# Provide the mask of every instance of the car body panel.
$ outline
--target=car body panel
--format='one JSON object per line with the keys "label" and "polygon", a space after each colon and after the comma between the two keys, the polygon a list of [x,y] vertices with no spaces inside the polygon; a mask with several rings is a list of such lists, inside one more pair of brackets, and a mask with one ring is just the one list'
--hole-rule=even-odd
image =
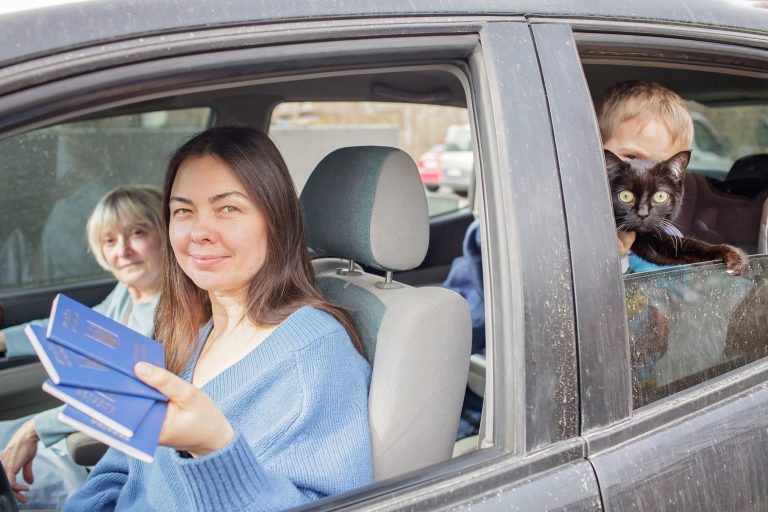
{"label": "car body panel", "polygon": [[[529,0],[510,2],[504,0],[476,1],[470,5],[460,0],[441,1],[439,7],[429,2],[394,1],[383,4],[370,0],[316,0],[308,4],[299,0],[285,1],[274,0],[256,3],[230,1],[219,4],[215,10],[204,0],[184,1],[134,0],[128,4],[120,0],[89,2],[49,7],[42,11],[31,10],[3,15],[4,32],[0,37],[0,65],[6,65],[26,57],[81,47],[87,44],[115,41],[134,36],[183,31],[191,32],[205,28],[285,21],[297,21],[373,17],[402,18],[406,16],[506,16],[513,15],[546,16],[580,19],[652,21],[658,23],[674,22],[681,25],[709,27],[730,27],[742,31],[763,32],[768,24],[768,14],[759,2],[724,2],[716,0],[697,0],[695,9],[682,4],[655,0],[640,4],[607,2],[600,0],[577,2],[565,0]],[[70,29],[84,26],[90,27],[88,31]],[[27,30],[31,23],[36,27],[35,31]]]}

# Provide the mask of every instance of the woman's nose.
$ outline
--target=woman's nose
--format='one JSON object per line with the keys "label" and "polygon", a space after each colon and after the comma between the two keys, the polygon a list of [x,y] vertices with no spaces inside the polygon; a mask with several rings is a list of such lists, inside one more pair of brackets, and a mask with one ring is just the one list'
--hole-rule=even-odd
{"label": "woman's nose", "polygon": [[198,215],[195,219],[191,230],[190,231],[190,238],[195,243],[210,243],[215,241],[215,231],[212,224],[211,219],[204,215]]}
{"label": "woman's nose", "polygon": [[132,249],[131,245],[130,238],[125,236],[120,236],[117,241],[118,247],[118,254],[123,255],[127,255],[131,253]]}

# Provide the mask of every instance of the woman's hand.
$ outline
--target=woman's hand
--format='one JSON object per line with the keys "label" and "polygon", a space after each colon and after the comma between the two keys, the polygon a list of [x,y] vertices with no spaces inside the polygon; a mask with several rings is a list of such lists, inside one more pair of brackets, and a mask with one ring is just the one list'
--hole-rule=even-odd
{"label": "woman's hand", "polygon": [[28,491],[29,487],[16,480],[17,473],[23,468],[23,476],[25,481],[31,484],[34,480],[32,469],[32,462],[37,452],[38,437],[34,425],[34,421],[30,419],[21,426],[14,434],[6,447],[0,454],[0,461],[7,475],[12,490],[17,500],[21,503],[26,503],[27,497],[20,493]]}
{"label": "woman's hand", "polygon": [[168,411],[160,434],[159,443],[189,453],[195,458],[222,448],[232,440],[234,433],[232,426],[214,402],[204,392],[165,369],[141,362],[134,367],[137,377],[145,383],[155,388],[169,398]]}
{"label": "woman's hand", "polygon": [[629,251],[636,238],[636,233],[631,231],[617,231],[618,243],[619,255],[623,258]]}

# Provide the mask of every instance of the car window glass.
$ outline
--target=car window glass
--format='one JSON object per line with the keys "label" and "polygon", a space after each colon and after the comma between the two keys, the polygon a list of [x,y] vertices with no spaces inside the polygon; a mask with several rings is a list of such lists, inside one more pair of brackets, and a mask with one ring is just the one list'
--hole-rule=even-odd
{"label": "car window glass", "polygon": [[397,147],[409,154],[417,164],[427,194],[430,216],[457,210],[469,204],[467,196],[474,184],[474,159],[467,110],[463,108],[431,105],[379,102],[286,102],[280,104],[273,110],[269,132],[283,154],[300,193],[310,173],[323,157],[338,147],[358,145],[383,145]]}
{"label": "car window glass", "polygon": [[768,246],[766,221],[768,217],[768,159],[764,154],[768,149],[768,106],[762,104],[710,107],[694,101],[688,101],[695,128],[694,146],[684,182],[683,205],[674,222],[683,234],[713,244],[725,243],[739,247],[750,255],[750,268],[741,276],[730,276],[722,263],[670,266],[643,271],[642,264],[637,268],[640,272],[625,275],[626,306],[628,319],[635,408],[639,407],[700,383],[768,355],[765,325],[768,321]]}
{"label": "car window glass", "polygon": [[105,275],[88,250],[84,225],[93,208],[102,195],[116,186],[128,184],[160,184],[170,152],[183,140],[206,126],[209,118],[209,109],[200,108],[116,116],[56,125],[0,140],[0,174],[5,178],[4,190],[13,190],[14,194],[6,194],[0,205],[0,292],[75,281]]}
{"label": "car window glass", "polygon": [[721,265],[703,264],[674,267],[668,270],[629,275],[625,280],[630,339],[635,408],[641,406],[705,381],[768,355],[768,331],[765,327],[768,323],[768,256],[763,255],[751,258],[751,268],[744,276],[734,277],[725,272]]}

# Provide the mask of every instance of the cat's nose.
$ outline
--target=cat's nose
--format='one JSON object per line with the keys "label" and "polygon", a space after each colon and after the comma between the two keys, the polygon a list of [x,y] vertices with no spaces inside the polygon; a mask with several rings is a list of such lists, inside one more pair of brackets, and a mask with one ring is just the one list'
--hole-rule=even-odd
{"label": "cat's nose", "polygon": [[643,219],[649,216],[649,209],[646,205],[642,205],[638,207],[637,212],[637,216],[642,219]]}

